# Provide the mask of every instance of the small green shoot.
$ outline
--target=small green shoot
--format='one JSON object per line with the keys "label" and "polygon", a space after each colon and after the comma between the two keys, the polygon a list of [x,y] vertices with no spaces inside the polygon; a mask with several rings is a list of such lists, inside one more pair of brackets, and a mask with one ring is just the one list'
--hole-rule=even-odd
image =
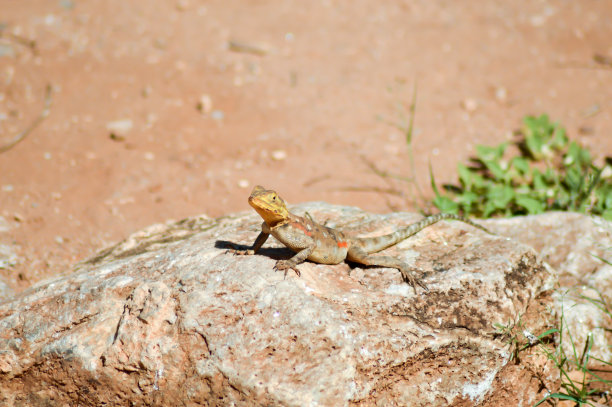
{"label": "small green shoot", "polygon": [[[592,334],[589,334],[582,349],[578,349],[570,331],[565,323],[563,308],[560,320],[560,328],[556,331],[558,335],[558,342],[556,347],[552,349],[546,346],[539,347],[548,359],[555,365],[560,377],[560,387],[558,391],[547,395],[534,405],[535,407],[550,399],[574,401],[577,405],[601,405],[601,402],[610,403],[612,399],[610,392],[612,388],[612,381],[603,378],[599,373],[602,369],[596,370],[592,369],[592,359],[600,366],[612,367],[612,362],[602,360],[591,355],[593,340]],[[599,298],[592,298],[581,295],[581,298],[590,302],[602,310],[612,320],[612,307],[606,303],[603,296],[599,293]],[[563,345],[568,340],[571,348],[571,354],[566,354]]]}
{"label": "small green shoot", "polygon": [[[410,198],[407,199],[409,206],[422,206],[421,202],[425,203],[429,201],[425,199],[423,192],[416,180],[416,171],[413,150],[414,121],[416,112],[417,94],[416,83],[413,87],[411,104],[407,107],[402,103],[396,103],[396,113],[397,119],[393,120],[386,119],[379,115],[378,119],[398,130],[404,135],[406,143],[409,163],[410,167],[410,177],[394,174],[390,172],[378,169],[373,163],[365,161],[366,163],[374,173],[378,175],[388,182],[393,179],[406,182],[410,185],[412,190],[407,194],[399,194]],[[405,110],[409,110],[406,118]],[[390,186],[394,191],[395,189],[391,184]],[[390,91],[394,90],[391,87]]]}

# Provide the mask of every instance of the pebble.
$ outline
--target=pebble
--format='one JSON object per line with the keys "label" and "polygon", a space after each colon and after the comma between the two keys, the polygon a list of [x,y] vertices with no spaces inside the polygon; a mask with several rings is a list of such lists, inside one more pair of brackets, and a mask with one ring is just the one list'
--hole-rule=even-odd
{"label": "pebble", "polygon": [[197,105],[197,110],[201,112],[203,114],[207,114],[211,112],[212,110],[212,99],[209,95],[205,94],[200,97],[200,98]]}
{"label": "pebble", "polygon": [[248,180],[244,179],[242,179],[238,181],[238,186],[243,189],[248,188],[249,184],[250,184]]}
{"label": "pebble", "polygon": [[477,109],[478,105],[478,103],[475,99],[471,98],[466,98],[468,99],[463,100],[461,105],[465,110],[469,112],[473,112]]}
{"label": "pebble", "polygon": [[271,152],[271,155],[272,159],[278,161],[283,160],[287,158],[287,154],[286,151],[282,150],[275,150]]}
{"label": "pebble", "polygon": [[219,121],[224,119],[224,112],[220,110],[215,110],[211,112],[211,118]]}
{"label": "pebble", "polygon": [[111,134],[117,137],[122,137],[126,135],[133,127],[133,121],[130,119],[120,119],[122,120],[111,121],[106,124],[106,128]]}
{"label": "pebble", "polygon": [[142,90],[141,95],[146,98],[150,96],[152,94],[153,90],[153,89],[150,85],[146,85]]}
{"label": "pebble", "polygon": [[495,95],[496,99],[500,102],[505,102],[507,99],[507,92],[506,88],[502,87],[498,87],[495,91]]}

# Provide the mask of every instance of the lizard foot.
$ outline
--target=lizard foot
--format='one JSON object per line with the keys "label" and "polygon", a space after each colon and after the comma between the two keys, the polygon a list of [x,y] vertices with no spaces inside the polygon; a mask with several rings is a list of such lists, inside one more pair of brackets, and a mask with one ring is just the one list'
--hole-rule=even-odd
{"label": "lizard foot", "polygon": [[416,289],[417,285],[421,287],[426,291],[429,291],[427,287],[421,280],[414,276],[411,272],[401,269],[400,270],[400,271],[405,282],[411,285],[415,291],[416,294]]}
{"label": "lizard foot", "polygon": [[247,250],[232,249],[228,249],[225,253],[231,253],[235,255],[251,255],[255,254],[254,250],[249,249]]}
{"label": "lizard foot", "polygon": [[301,275],[300,271],[297,269],[296,265],[291,262],[287,260],[278,260],[275,265],[274,268],[275,270],[284,271],[284,276],[285,278],[289,269],[290,269],[296,272],[297,276],[300,277]]}

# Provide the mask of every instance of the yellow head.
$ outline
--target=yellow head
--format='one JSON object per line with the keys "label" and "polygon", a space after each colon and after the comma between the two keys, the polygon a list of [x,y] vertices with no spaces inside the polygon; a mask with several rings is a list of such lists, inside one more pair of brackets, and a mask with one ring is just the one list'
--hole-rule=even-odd
{"label": "yellow head", "polygon": [[283,199],[273,190],[267,190],[260,185],[254,187],[248,199],[249,203],[257,212],[269,226],[273,226],[286,220],[289,218],[289,212]]}

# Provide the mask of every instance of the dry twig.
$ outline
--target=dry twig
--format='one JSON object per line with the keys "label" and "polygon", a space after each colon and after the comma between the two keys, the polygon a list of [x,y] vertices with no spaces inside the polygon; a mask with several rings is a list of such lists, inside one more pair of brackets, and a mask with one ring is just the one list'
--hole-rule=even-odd
{"label": "dry twig", "polygon": [[25,129],[21,132],[15,136],[13,140],[2,146],[0,146],[0,153],[6,152],[17,144],[24,139],[31,132],[49,115],[52,102],[52,87],[49,83],[46,88],[45,98],[44,105],[43,109],[37,118]]}

